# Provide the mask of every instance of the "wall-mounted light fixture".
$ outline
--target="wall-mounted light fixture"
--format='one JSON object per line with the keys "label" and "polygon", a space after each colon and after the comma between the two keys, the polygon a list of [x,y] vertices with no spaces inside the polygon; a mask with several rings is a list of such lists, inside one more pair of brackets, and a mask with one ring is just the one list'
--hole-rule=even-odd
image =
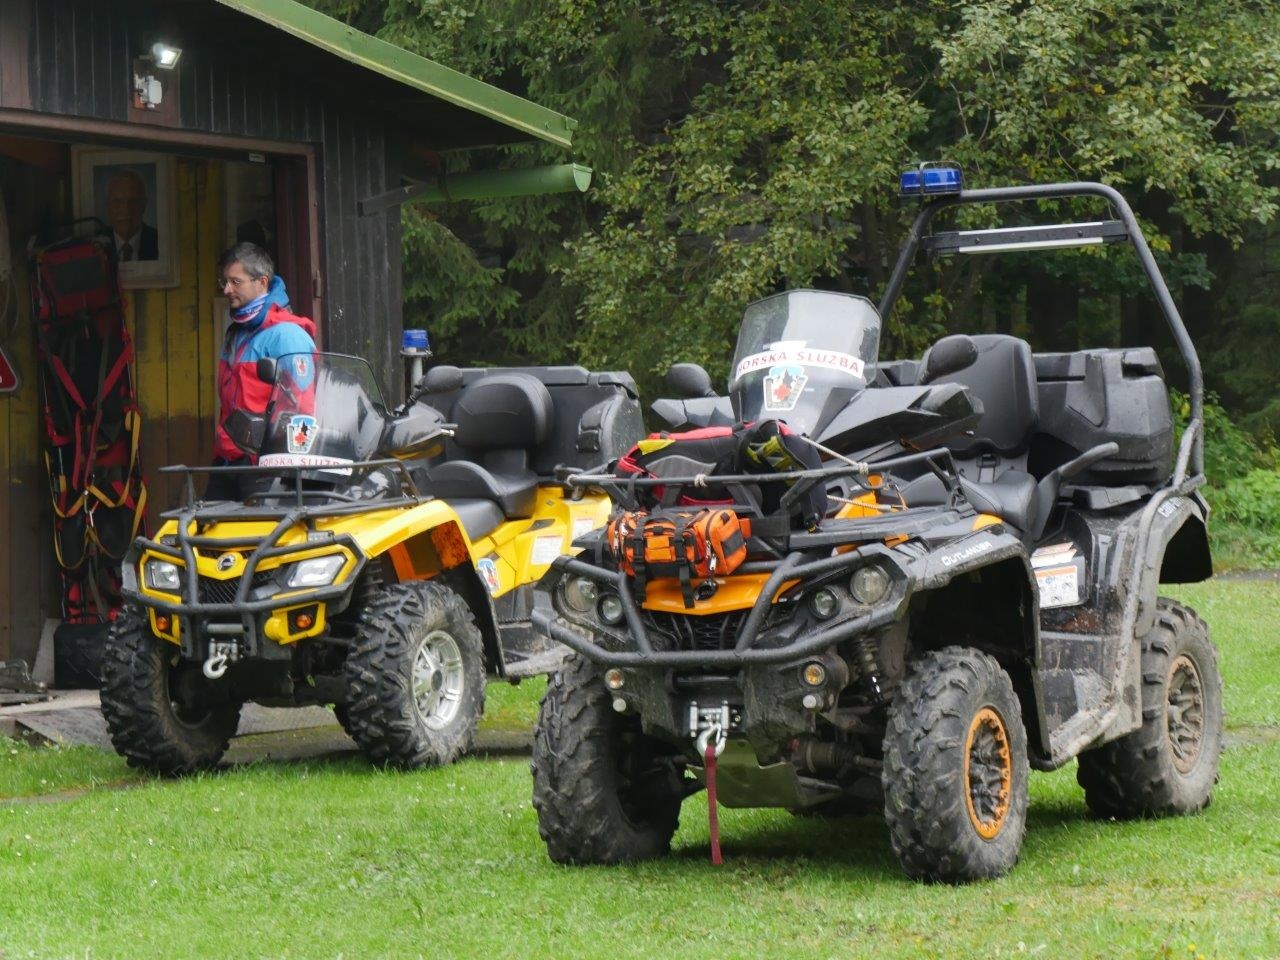
{"label": "wall-mounted light fixture", "polygon": [[171,70],[175,68],[182,54],[182,50],[162,42],[155,42],[151,48],[151,57],[158,69]]}
{"label": "wall-mounted light fixture", "polygon": [[161,41],[153,44],[148,54],[136,58],[134,62],[133,82],[134,104],[136,108],[154,110],[163,102],[163,84],[153,71],[172,71],[176,66],[182,54],[181,49]]}

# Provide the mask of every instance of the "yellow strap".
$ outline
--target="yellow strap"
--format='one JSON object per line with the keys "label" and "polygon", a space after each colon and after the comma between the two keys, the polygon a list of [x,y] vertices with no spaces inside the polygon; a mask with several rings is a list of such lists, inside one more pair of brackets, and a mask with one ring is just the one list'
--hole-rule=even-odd
{"label": "yellow strap", "polygon": [[135,507],[134,520],[131,533],[131,536],[136,538],[143,519],[148,495],[145,483],[140,481],[139,484],[137,502]]}
{"label": "yellow strap", "polygon": [[87,524],[84,530],[85,536],[81,546],[85,546],[79,562],[73,566],[68,566],[63,557],[60,545],[61,540],[56,530],[53,538],[56,558],[60,567],[65,570],[72,571],[80,568],[88,558],[89,552],[86,545],[89,541],[91,536],[91,529]]}
{"label": "yellow strap", "polygon": [[660,438],[656,439],[648,439],[642,440],[637,443],[637,447],[642,455],[646,455],[663,449],[675,441],[670,438]]}

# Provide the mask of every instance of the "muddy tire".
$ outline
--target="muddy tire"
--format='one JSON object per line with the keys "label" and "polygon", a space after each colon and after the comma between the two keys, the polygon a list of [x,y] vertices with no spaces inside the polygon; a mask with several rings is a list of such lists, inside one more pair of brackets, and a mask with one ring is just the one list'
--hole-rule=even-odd
{"label": "muddy tire", "polygon": [[992,657],[971,649],[951,647],[928,653],[913,663],[890,708],[884,743],[883,789],[891,844],[906,874],[914,879],[956,883],[1001,876],[1011,870],[1018,858],[1026,823],[1028,771],[1026,737],[1019,703],[1007,674]]}
{"label": "muddy tire", "polygon": [[199,704],[198,689],[209,682],[201,674],[199,665],[180,660],[176,646],[153,635],[143,611],[127,605],[110,628],[103,650],[101,706],[112,744],[131,766],[174,777],[214,766],[222,757],[239,723],[240,703]]}
{"label": "muddy tire", "polygon": [[588,661],[574,654],[560,671],[549,676],[547,689],[541,701],[533,746],[533,803],[550,859],[558,863],[605,864],[656,858],[668,854],[685,792],[683,779],[659,742],[641,733],[638,717],[616,714],[597,669]]}
{"label": "muddy tire", "polygon": [[375,594],[360,613],[356,628],[356,639],[345,664],[348,698],[344,728],[366,755],[376,763],[407,769],[452,763],[471,748],[484,705],[486,678],[482,637],[467,602],[445,585],[433,582],[414,581],[386,586]]}
{"label": "muddy tire", "polygon": [[1078,756],[1077,781],[1084,789],[1087,806],[1098,816],[1119,819],[1189,814],[1207,807],[1217,776],[1222,743],[1223,714],[1222,683],[1217,664],[1217,653],[1209,637],[1208,628],[1192,609],[1161,597],[1154,627],[1140,639],[1141,655],[1143,725],[1138,730]]}

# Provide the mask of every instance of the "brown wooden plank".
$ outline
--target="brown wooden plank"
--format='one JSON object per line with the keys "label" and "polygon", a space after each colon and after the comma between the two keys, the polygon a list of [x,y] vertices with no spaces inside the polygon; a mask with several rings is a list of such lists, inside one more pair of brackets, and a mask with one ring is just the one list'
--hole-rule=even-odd
{"label": "brown wooden plank", "polygon": [[[46,608],[46,586],[56,570],[51,537],[52,513],[42,455],[43,432],[35,356],[33,325],[24,302],[21,317],[10,342],[23,377],[22,388],[2,401],[8,409],[9,432],[8,441],[9,472],[7,534],[11,553],[7,581],[10,609],[8,619],[10,626],[9,655],[33,663],[45,615],[59,616],[59,610]],[[21,257],[15,263],[15,279],[26,289],[26,266]],[[16,231],[25,231],[26,217],[18,216],[12,225]]]}
{"label": "brown wooden plank", "polygon": [[216,384],[216,374],[225,323],[225,303],[215,281],[217,274],[217,261],[225,246],[225,228],[224,165],[220,160],[204,163],[198,175],[200,201],[197,207],[196,262],[196,280],[197,314],[199,318],[198,389],[198,457],[194,462],[202,464],[208,463],[212,456],[214,427],[218,412]]}
{"label": "brown wooden plank", "polygon": [[[12,553],[10,504],[12,499],[11,478],[10,432],[9,415],[10,405],[6,397],[0,396],[0,490],[4,491],[0,498],[0,661],[9,659],[12,633],[11,612],[12,601],[9,587]],[[31,376],[31,371],[21,371],[24,376]]]}
{"label": "brown wooden plank", "polygon": [[[201,451],[198,424],[200,413],[200,382],[206,374],[200,363],[200,315],[197,302],[197,291],[202,270],[213,270],[199,262],[198,242],[200,202],[197,180],[197,171],[207,165],[205,161],[183,158],[177,162],[176,181],[177,224],[178,239],[177,246],[181,284],[167,291],[165,334],[167,339],[167,463],[198,464],[207,460],[207,452]],[[170,500],[162,505],[165,510],[178,504],[173,498],[181,493],[179,484],[170,483]]]}
{"label": "brown wooden plank", "polygon": [[5,423],[0,453],[8,465],[0,473],[4,480],[0,535],[0,593],[0,629],[7,631],[3,654],[33,663],[44,618],[60,616],[60,601],[54,588],[58,570],[52,548],[52,511],[43,461],[44,436],[33,323],[27,293],[27,265],[24,250],[26,238],[44,219],[65,216],[58,199],[65,196],[66,149],[60,163],[45,155],[24,159],[22,163],[0,164],[0,175],[8,204],[18,318],[5,343],[23,381],[19,391],[0,399]]}
{"label": "brown wooden plank", "polygon": [[0,106],[21,110],[29,110],[32,106],[28,52],[30,40],[31,20],[31,0],[0,0],[0,22],[5,26],[0,32]]}
{"label": "brown wooden plank", "polygon": [[139,404],[143,417],[139,450],[143,465],[155,482],[149,491],[147,518],[149,529],[156,529],[158,514],[170,503],[169,480],[156,474],[155,467],[168,464],[168,380],[166,356],[168,345],[165,314],[166,294],[164,290],[136,289],[129,292],[129,316],[135,351],[135,381]]}

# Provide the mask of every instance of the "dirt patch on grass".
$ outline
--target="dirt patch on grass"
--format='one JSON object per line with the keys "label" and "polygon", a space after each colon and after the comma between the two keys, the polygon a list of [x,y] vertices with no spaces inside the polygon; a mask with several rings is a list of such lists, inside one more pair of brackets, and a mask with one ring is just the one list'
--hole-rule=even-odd
{"label": "dirt patch on grass", "polygon": [[1280,726],[1265,724],[1253,724],[1229,727],[1224,732],[1224,743],[1226,747],[1262,744],[1270,744],[1280,742]]}

